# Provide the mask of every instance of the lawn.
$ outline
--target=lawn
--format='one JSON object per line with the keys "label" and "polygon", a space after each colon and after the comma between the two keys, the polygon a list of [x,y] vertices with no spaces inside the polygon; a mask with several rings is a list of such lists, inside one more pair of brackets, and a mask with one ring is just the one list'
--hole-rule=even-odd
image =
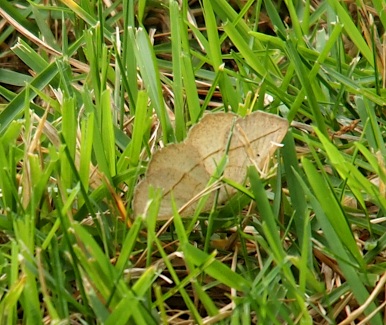
{"label": "lawn", "polygon": [[381,325],[386,323],[386,149],[385,145],[386,105],[386,18],[383,1],[253,0],[168,0],[49,0],[0,0],[0,324],[309,324],[362,324]]}

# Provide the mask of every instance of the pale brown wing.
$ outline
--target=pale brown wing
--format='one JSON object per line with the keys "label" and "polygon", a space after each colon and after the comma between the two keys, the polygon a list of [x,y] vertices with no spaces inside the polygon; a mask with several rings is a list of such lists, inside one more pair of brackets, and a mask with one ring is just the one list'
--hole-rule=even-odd
{"label": "pale brown wing", "polygon": [[[244,118],[238,118],[234,113],[216,113],[207,115],[191,129],[184,143],[170,145],[154,154],[150,162],[145,178],[135,189],[133,205],[135,215],[144,213],[148,199],[148,189],[151,184],[155,188],[163,188],[164,194],[159,213],[158,220],[168,220],[172,215],[171,195],[172,191],[178,209],[184,205],[204,189],[224,154],[232,125],[235,123],[229,151],[229,163],[224,172],[224,176],[238,183],[244,182],[246,175],[246,167],[251,164],[250,159],[252,155],[260,169],[266,163],[276,149],[275,143],[281,142],[288,129],[288,121],[277,116],[259,111],[250,114]],[[218,203],[223,203],[236,191],[228,186],[226,190],[221,189]],[[194,213],[197,204],[193,204],[180,215],[188,216]],[[214,196],[212,194],[202,211],[208,211],[213,204]]]}
{"label": "pale brown wing", "polygon": [[260,111],[249,114],[244,118],[240,118],[236,121],[228,154],[229,156],[229,163],[224,173],[224,177],[228,178],[238,183],[243,183],[245,179],[247,170],[246,167],[252,165],[251,158],[253,158],[258,168],[262,169],[277,148],[277,144],[281,142],[286,134],[288,129],[288,121],[278,116]]}
{"label": "pale brown wing", "polygon": [[237,121],[238,115],[231,113],[212,113],[204,116],[190,131],[186,140],[186,143],[195,147],[202,158],[205,168],[210,175],[213,175],[220,161],[224,157],[227,141],[228,143],[229,134],[233,121]]}
{"label": "pale brown wing", "polygon": [[[205,169],[203,165],[203,161],[195,148],[185,143],[172,144],[155,153],[151,159],[145,179],[139,183],[135,190],[133,202],[133,207],[135,215],[144,213],[149,197],[148,196],[149,185],[162,189],[164,194],[159,212],[158,219],[163,220],[169,219],[172,215],[171,193],[173,193],[177,208],[181,208],[185,204],[204,189],[210,178],[210,176]],[[188,216],[193,214],[196,205],[195,203],[182,213],[182,216]],[[213,197],[207,204],[213,203]]]}

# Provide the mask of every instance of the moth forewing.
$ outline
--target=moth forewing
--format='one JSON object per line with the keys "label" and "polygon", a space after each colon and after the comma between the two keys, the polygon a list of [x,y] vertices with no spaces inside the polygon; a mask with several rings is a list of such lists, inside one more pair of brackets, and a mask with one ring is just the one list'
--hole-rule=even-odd
{"label": "moth forewing", "polygon": [[[198,197],[206,188],[210,179],[215,172],[222,158],[227,154],[229,161],[222,176],[242,185],[245,180],[247,166],[254,164],[259,171],[264,170],[264,166],[268,166],[269,160],[288,130],[288,121],[273,114],[257,111],[242,118],[233,113],[215,113],[204,116],[190,131],[184,142],[169,145],[153,155],[144,179],[137,186],[134,193],[133,206],[135,215],[144,213],[148,199],[148,188],[151,184],[155,188],[163,188],[164,194],[158,218],[160,220],[166,220],[173,216],[171,192],[173,193],[177,208],[181,210],[184,217],[193,215],[197,204],[193,198]],[[237,191],[231,187],[226,185],[226,195],[220,195],[218,203],[223,203]],[[214,201],[211,195],[201,212],[205,212],[210,209]]]}

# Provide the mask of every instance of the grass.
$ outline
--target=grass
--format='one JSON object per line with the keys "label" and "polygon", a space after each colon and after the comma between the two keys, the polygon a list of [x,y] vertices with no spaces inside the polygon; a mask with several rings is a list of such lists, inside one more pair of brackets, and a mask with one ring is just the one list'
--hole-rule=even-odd
{"label": "grass", "polygon": [[[128,0],[104,1],[0,1],[0,172],[0,324],[375,324],[385,323],[386,180],[385,153],[385,70],[384,31],[386,23],[382,2],[324,1],[244,1],[206,0],[189,2]],[[193,225],[190,218],[181,219],[177,212],[167,224],[156,221],[161,192],[152,189],[147,218],[134,218],[131,205],[135,184],[143,177],[150,158],[158,146],[183,141],[189,128],[207,112],[229,110],[244,115],[250,110],[264,110],[287,118],[292,126],[274,158],[270,176],[263,179],[253,167],[248,170],[250,185],[242,190],[224,206],[199,216]],[[263,103],[266,95],[272,96],[273,102]]]}

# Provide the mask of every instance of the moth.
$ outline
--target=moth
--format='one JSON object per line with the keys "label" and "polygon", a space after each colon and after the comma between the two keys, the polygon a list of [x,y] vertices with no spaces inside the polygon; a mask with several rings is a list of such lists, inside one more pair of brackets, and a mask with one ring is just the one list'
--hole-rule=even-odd
{"label": "moth", "polygon": [[[176,205],[178,209],[182,207],[200,192],[204,190],[222,158],[224,157],[228,143],[228,162],[222,176],[240,184],[244,183],[247,173],[247,167],[253,163],[256,167],[261,169],[269,160],[288,131],[288,121],[278,116],[260,111],[249,113],[244,119],[233,113],[213,113],[205,115],[198,123],[191,128],[184,142],[169,145],[158,151],[153,155],[144,178],[136,187],[133,200],[134,215],[144,214],[148,201],[148,190],[150,185],[163,190],[163,196],[157,220],[168,220],[173,214],[171,199],[173,194]],[[217,200],[218,204],[224,203],[237,192],[233,187],[226,185],[220,188]],[[193,215],[197,205],[197,200],[181,212],[181,216],[185,217]],[[216,197],[212,192],[202,211],[203,212],[210,210]],[[229,144],[230,131],[232,134]]]}

